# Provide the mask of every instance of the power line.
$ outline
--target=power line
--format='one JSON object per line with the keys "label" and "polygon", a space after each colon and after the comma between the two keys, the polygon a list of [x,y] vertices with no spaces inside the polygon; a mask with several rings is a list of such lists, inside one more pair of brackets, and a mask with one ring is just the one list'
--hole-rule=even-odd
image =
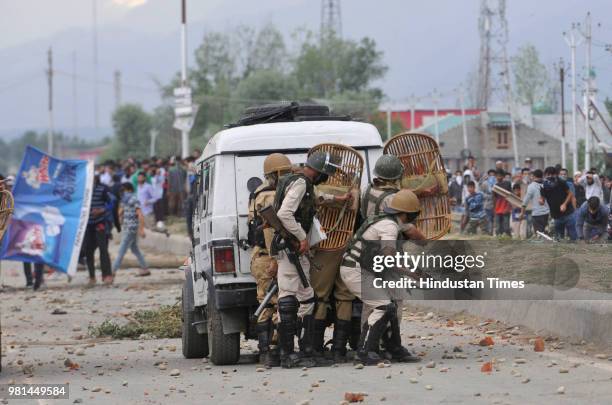
{"label": "power line", "polygon": [[25,85],[30,84],[32,80],[46,76],[46,73],[38,72],[36,73],[32,73],[28,75],[22,76],[20,78],[13,82],[0,87],[0,93]]}
{"label": "power line", "polygon": [[[115,87],[115,82],[107,80],[100,79],[96,80],[90,77],[71,73],[61,70],[55,70],[55,73],[59,76],[70,77],[72,78],[73,76],[78,80],[90,83],[96,83],[102,85],[111,86]],[[158,88],[126,83],[122,81],[121,86],[123,88],[130,88],[136,90],[150,92],[154,92],[159,93],[160,89]]]}

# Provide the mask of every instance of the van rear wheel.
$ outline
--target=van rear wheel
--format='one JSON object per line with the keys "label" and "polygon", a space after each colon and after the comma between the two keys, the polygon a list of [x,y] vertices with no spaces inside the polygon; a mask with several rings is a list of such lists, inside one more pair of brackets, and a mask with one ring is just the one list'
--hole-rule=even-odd
{"label": "van rear wheel", "polygon": [[209,360],[216,365],[230,365],[238,363],[240,355],[240,333],[224,334],[222,322],[220,313],[216,310],[214,297],[208,300],[207,307]]}
{"label": "van rear wheel", "polygon": [[193,310],[190,309],[187,287],[183,285],[182,296],[182,350],[184,357],[189,359],[196,358],[203,358],[208,356],[209,350],[207,335],[203,334],[199,334],[196,328],[193,324],[195,319]]}

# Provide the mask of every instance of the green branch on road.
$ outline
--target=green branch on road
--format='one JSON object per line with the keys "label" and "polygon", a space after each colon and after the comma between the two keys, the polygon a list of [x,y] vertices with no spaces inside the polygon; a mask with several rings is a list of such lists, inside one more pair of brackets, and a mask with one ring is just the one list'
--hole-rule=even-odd
{"label": "green branch on road", "polygon": [[166,305],[154,310],[139,310],[126,317],[129,321],[125,324],[109,319],[105,320],[101,324],[94,326],[90,326],[88,331],[90,336],[95,337],[110,337],[114,339],[137,339],[144,335],[151,339],[168,338],[177,338],[181,337],[181,320],[180,305]]}

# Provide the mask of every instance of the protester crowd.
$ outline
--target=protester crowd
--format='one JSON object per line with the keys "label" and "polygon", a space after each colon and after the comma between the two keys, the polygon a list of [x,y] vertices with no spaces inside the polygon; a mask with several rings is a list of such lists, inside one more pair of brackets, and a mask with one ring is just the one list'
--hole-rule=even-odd
{"label": "protester crowd", "polygon": [[[611,199],[612,179],[602,174],[595,168],[585,171],[576,171],[571,177],[567,169],[557,165],[541,169],[533,168],[531,159],[525,159],[524,167],[508,173],[502,161],[496,162],[496,167],[490,169],[485,173],[479,172],[474,157],[469,157],[463,171],[456,171],[454,175],[449,174],[449,192],[455,212],[461,214],[460,233],[481,234],[510,237],[514,239],[527,239],[533,237],[590,241],[607,239],[612,241],[612,204]],[[509,193],[514,194],[514,199]]]}
{"label": "protester crowd", "polygon": [[[103,283],[111,284],[128,249],[136,256],[140,267],[138,276],[149,276],[150,272],[138,244],[139,239],[145,237],[145,228],[153,232],[163,233],[170,236],[165,224],[167,216],[182,217],[186,218],[188,224],[192,212],[189,192],[196,176],[195,162],[202,153],[198,150],[194,150],[191,156],[184,159],[178,156],[167,158],[153,157],[149,159],[138,160],[131,158],[117,161],[108,160],[95,167],[94,182],[89,219],[80,257],[86,265],[89,272],[89,285],[97,284],[94,259],[95,251],[99,250],[100,267]],[[112,264],[107,245],[115,230],[120,236],[120,244],[117,256]]]}
{"label": "protester crowd", "polygon": [[[129,158],[122,160],[108,160],[95,166],[94,180],[89,217],[85,235],[81,248],[79,263],[87,267],[89,274],[89,286],[97,284],[95,269],[95,252],[98,251],[102,283],[111,284],[128,250],[132,252],[139,262],[139,276],[146,276],[150,275],[146,260],[138,245],[139,239],[146,236],[145,229],[169,235],[165,222],[169,216],[186,218],[188,234],[192,235],[190,227],[192,210],[191,184],[196,180],[195,162],[202,155],[200,150],[195,149],[189,157],[183,159],[179,156],[164,158],[155,157],[140,160]],[[24,263],[24,274],[27,286],[36,290],[44,286],[44,266],[39,263]],[[113,262],[108,248],[109,243],[115,236],[120,238],[119,251]],[[5,179],[0,174],[0,188],[11,188],[15,178],[11,176]]]}

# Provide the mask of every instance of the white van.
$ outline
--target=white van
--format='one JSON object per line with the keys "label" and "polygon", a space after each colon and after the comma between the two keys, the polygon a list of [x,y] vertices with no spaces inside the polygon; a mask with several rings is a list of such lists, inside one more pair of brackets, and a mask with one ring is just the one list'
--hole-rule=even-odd
{"label": "white van", "polygon": [[240,332],[248,339],[257,339],[251,317],[258,305],[255,282],[250,272],[250,249],[246,243],[249,191],[246,183],[255,176],[263,180],[263,161],[271,152],[285,153],[294,164],[305,162],[307,151],[315,145],[322,143],[336,143],[349,145],[361,153],[366,164],[362,187],[367,186],[375,162],[382,153],[382,138],[373,125],[341,118],[325,117],[293,117],[293,122],[275,122],[233,127],[217,133],[208,143],[198,163],[197,199],[193,220],[194,240],[190,264],[185,267],[186,280],[183,289],[183,355],[188,358],[209,357],[214,364],[236,364],[240,354]]}

